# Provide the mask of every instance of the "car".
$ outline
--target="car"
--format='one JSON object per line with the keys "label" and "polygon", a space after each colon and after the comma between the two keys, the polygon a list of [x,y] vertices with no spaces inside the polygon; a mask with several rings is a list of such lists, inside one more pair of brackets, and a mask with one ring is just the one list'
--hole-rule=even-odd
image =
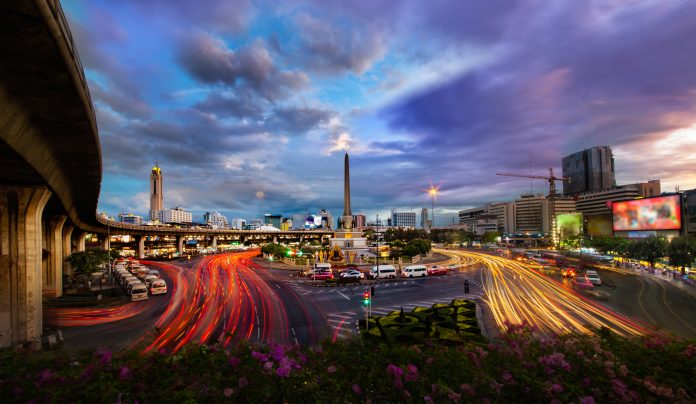
{"label": "car", "polygon": [[454,264],[452,265],[447,266],[447,269],[450,270],[455,270],[459,268],[459,265]]}
{"label": "car", "polygon": [[593,289],[594,285],[593,284],[588,277],[584,274],[580,275],[576,275],[571,281],[571,283],[574,288],[583,289]]}
{"label": "car", "polygon": [[148,291],[146,287],[141,283],[139,284],[134,286],[129,292],[130,298],[131,296],[131,301],[143,300],[147,300],[148,298]]}
{"label": "car", "polygon": [[151,269],[151,270],[148,271],[147,275],[152,275],[158,277],[156,278],[160,278],[160,274],[159,271]]}
{"label": "car", "polygon": [[355,269],[349,269],[345,271],[344,271],[339,274],[340,279],[364,279],[365,275],[361,272]]}
{"label": "car", "polygon": [[152,282],[157,279],[159,279],[157,276],[153,275],[148,275],[144,278],[143,282],[144,282],[146,286],[150,287]]}
{"label": "car", "polygon": [[166,283],[164,279],[159,278],[152,281],[150,286],[150,290],[149,290],[151,295],[164,294],[168,293],[167,292],[167,288]]}
{"label": "car", "polygon": [[558,267],[550,266],[542,266],[541,270],[544,274],[549,275],[554,275],[558,272],[559,268]]}
{"label": "car", "polygon": [[575,277],[575,270],[572,268],[565,268],[561,269],[561,274],[563,278],[571,278]]}
{"label": "car", "polygon": [[587,278],[588,278],[593,285],[597,286],[601,286],[602,282],[597,272],[593,270],[587,270],[586,273]]}
{"label": "car", "polygon": [[429,276],[446,275],[448,271],[447,268],[435,265],[434,265],[427,269],[427,275]]}
{"label": "car", "polygon": [[334,277],[332,272],[330,271],[317,271],[312,275],[311,276],[312,278],[318,280],[324,280],[333,279]]}

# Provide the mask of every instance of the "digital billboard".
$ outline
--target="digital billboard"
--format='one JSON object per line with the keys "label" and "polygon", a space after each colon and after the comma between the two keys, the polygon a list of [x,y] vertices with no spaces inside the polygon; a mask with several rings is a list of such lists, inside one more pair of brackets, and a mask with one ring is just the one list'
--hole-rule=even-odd
{"label": "digital billboard", "polygon": [[558,214],[556,217],[556,229],[559,239],[561,242],[572,236],[578,235],[582,233],[582,213],[567,213],[565,214]]}
{"label": "digital billboard", "polygon": [[671,195],[669,196],[657,197],[616,202],[612,203],[613,225],[613,231],[634,231],[657,230],[677,230],[681,229],[681,216],[680,195]]}
{"label": "digital billboard", "polygon": [[586,224],[587,234],[591,236],[612,236],[612,214],[603,214],[601,215],[597,215],[587,216],[587,222]]}

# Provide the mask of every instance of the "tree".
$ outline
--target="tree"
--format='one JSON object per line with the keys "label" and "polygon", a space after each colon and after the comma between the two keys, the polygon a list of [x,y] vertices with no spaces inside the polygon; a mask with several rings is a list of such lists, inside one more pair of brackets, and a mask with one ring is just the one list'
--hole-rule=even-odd
{"label": "tree", "polygon": [[500,237],[500,233],[496,231],[488,231],[483,234],[482,238],[482,242],[485,243],[492,243],[496,242],[498,237]]}
{"label": "tree", "polygon": [[75,273],[80,274],[90,274],[96,271],[99,267],[101,265],[108,262],[110,257],[110,253],[104,250],[87,250],[83,252],[77,252],[70,255],[68,259]]}
{"label": "tree", "polygon": [[271,255],[277,258],[283,257],[287,252],[288,248],[280,244],[272,243],[268,243],[261,247],[262,253]]}
{"label": "tree", "polygon": [[652,268],[657,260],[658,259],[664,257],[667,249],[667,242],[663,237],[651,236],[646,238],[629,242],[627,249],[629,257],[642,260],[648,261]]}
{"label": "tree", "polygon": [[685,274],[685,267],[692,265],[696,256],[696,239],[689,237],[675,237],[670,242],[667,248],[667,254],[669,257],[670,264],[681,268],[682,274]]}

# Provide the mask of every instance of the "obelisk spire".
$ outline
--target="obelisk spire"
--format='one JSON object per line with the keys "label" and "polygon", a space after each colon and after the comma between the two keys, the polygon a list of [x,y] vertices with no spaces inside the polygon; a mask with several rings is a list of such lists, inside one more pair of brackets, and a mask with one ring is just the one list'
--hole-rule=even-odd
{"label": "obelisk spire", "polygon": [[344,209],[343,216],[352,216],[350,201],[350,184],[349,161],[349,157],[347,151],[344,158]]}

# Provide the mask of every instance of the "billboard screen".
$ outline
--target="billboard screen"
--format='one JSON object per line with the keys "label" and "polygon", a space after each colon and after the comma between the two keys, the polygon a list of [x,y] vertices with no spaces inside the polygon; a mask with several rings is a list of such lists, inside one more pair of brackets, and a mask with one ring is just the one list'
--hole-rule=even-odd
{"label": "billboard screen", "polygon": [[586,225],[587,229],[587,234],[591,236],[612,236],[612,215],[610,214],[602,215],[597,215],[587,216],[587,221]]}
{"label": "billboard screen", "polygon": [[613,202],[612,206],[613,220],[613,231],[619,231],[671,230],[677,230],[681,229],[681,216],[680,195],[667,196],[641,199],[617,202]]}
{"label": "billboard screen", "polygon": [[582,233],[582,213],[568,213],[566,214],[558,214],[556,217],[556,221],[557,233],[560,241],[563,241],[572,236],[578,235]]}

